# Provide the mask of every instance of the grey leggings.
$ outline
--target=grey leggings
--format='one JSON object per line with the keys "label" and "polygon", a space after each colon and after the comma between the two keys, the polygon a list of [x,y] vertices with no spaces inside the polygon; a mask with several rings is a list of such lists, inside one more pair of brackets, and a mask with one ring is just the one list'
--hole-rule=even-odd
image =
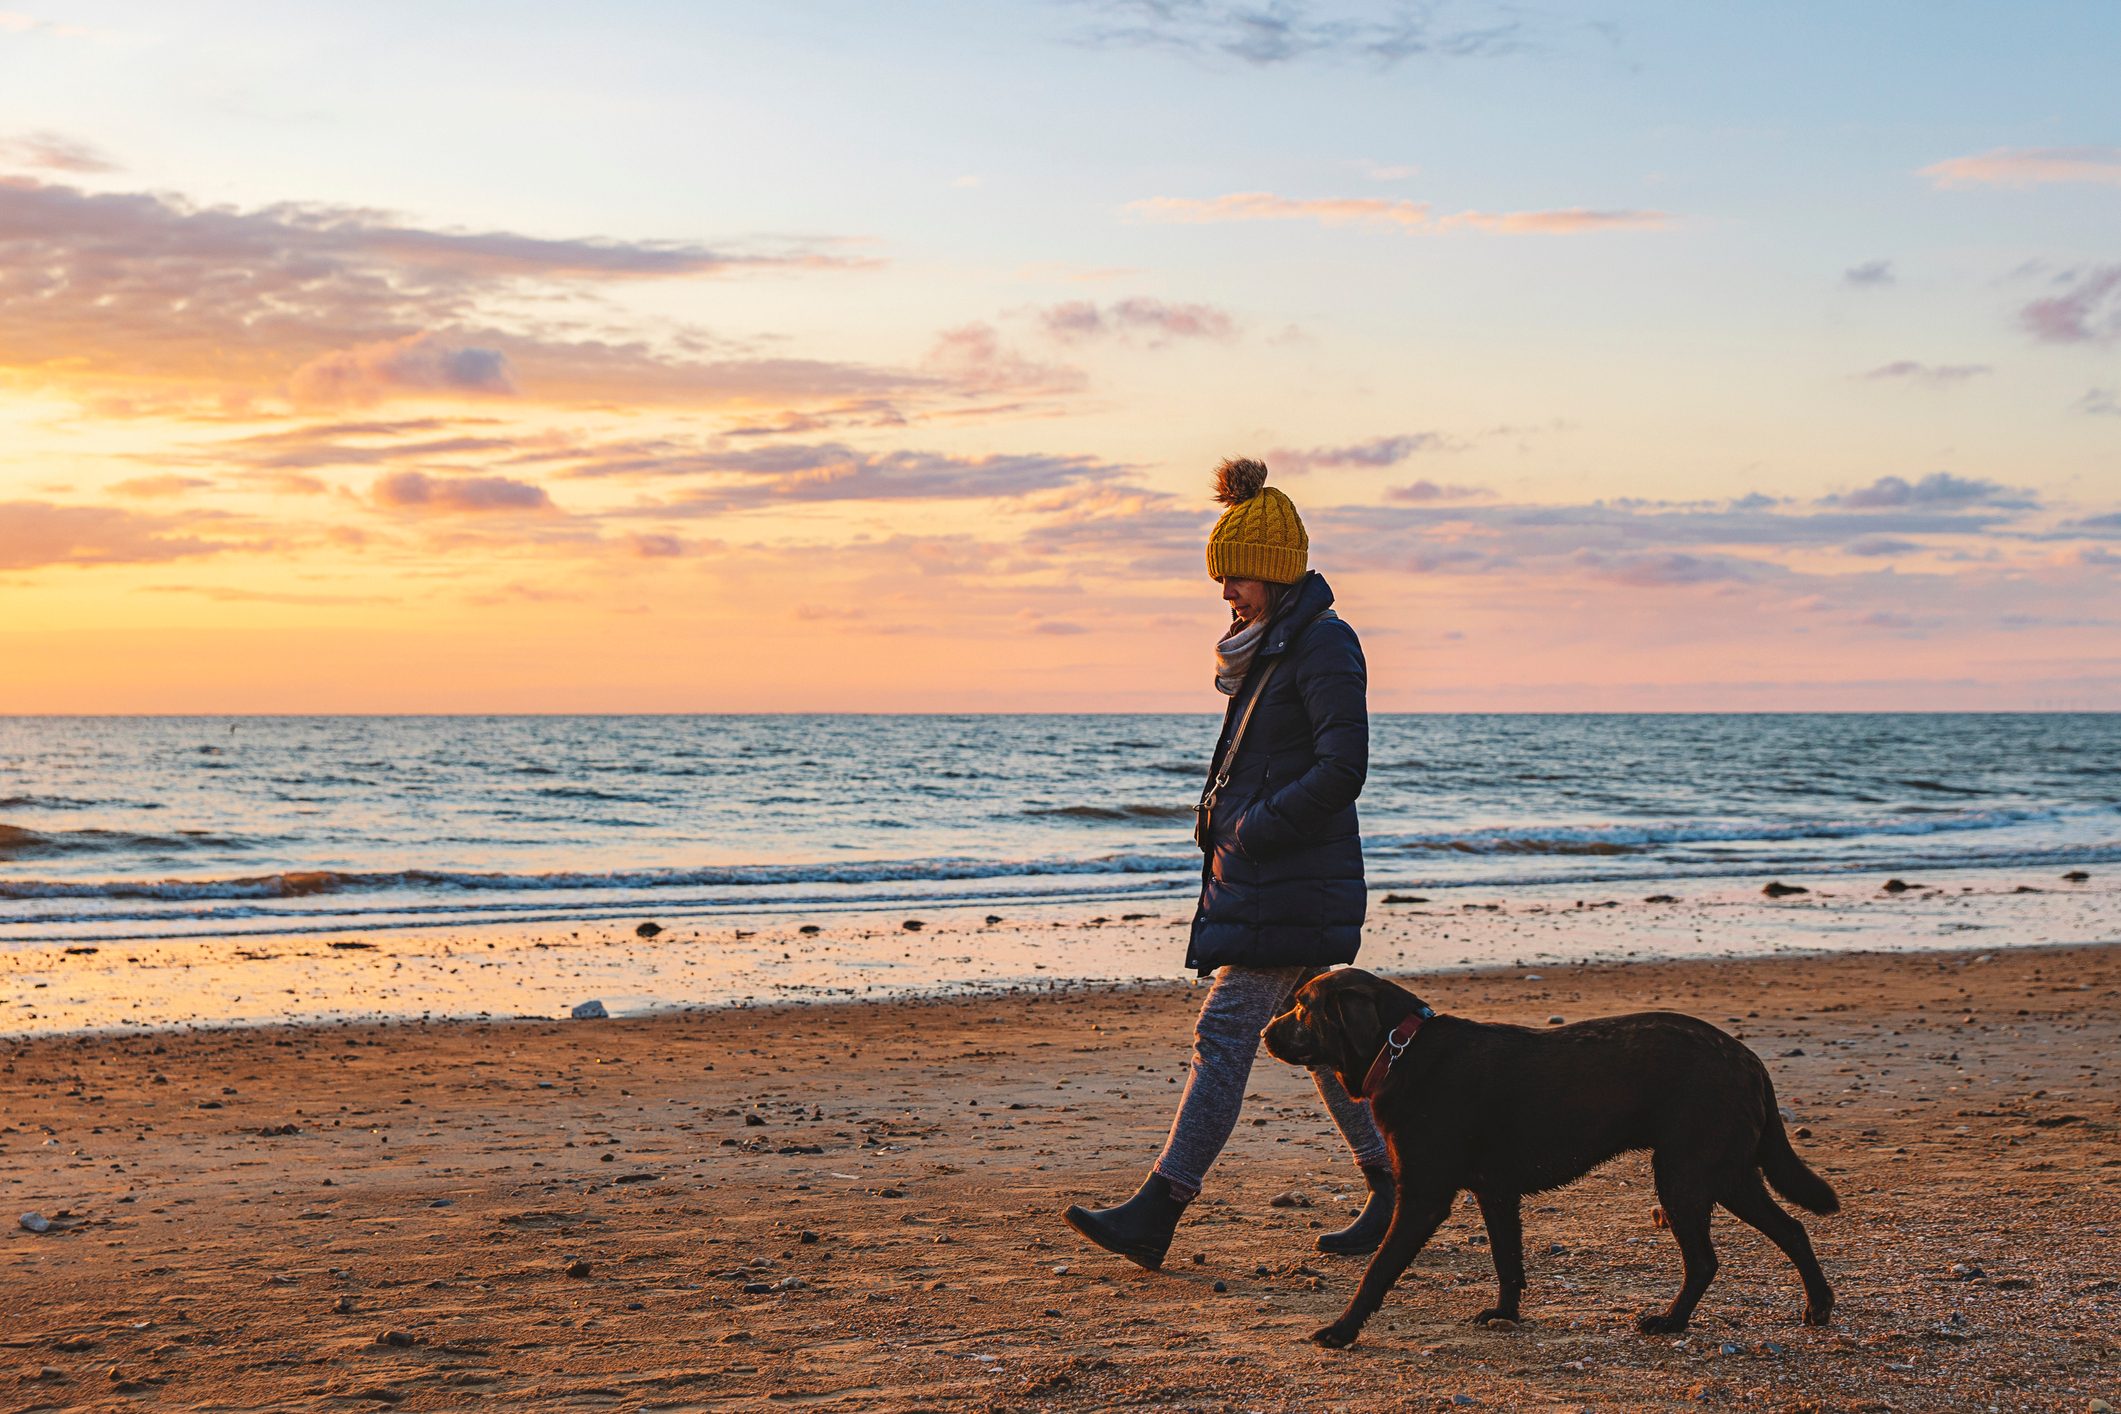
{"label": "grey leggings", "polygon": [[[1305,966],[1266,968],[1228,966],[1218,969],[1198,1018],[1189,1078],[1165,1146],[1153,1168],[1185,1196],[1199,1192],[1207,1172],[1235,1129],[1262,1030],[1300,984],[1325,969]],[[1382,1167],[1389,1163],[1384,1143],[1365,1102],[1351,1098],[1329,1067],[1313,1069],[1316,1085],[1336,1125],[1361,1166]]]}

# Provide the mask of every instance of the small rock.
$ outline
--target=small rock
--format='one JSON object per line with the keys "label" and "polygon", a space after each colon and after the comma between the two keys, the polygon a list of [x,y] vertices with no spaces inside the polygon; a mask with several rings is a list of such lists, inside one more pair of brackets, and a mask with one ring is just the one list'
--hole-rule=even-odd
{"label": "small rock", "polygon": [[775,1284],[775,1289],[782,1290],[796,1290],[805,1288],[808,1284],[805,1278],[792,1274]]}
{"label": "small rock", "polygon": [[1675,903],[1679,900],[1675,896],[1668,894],[1657,894],[1645,897],[1644,902],[1655,904],[1666,904]]}
{"label": "small rock", "polygon": [[1212,1291],[1219,1293],[1226,1293],[1229,1287],[1225,1281],[1218,1279],[1212,1283]]}
{"label": "small rock", "polygon": [[1502,1317],[1493,1317],[1484,1323],[1486,1329],[1499,1332],[1506,1332],[1518,1330],[1519,1325],[1517,1321]]}
{"label": "small rock", "polygon": [[923,920],[909,919],[902,922],[902,930],[910,932],[919,931],[925,927]]}
{"label": "small rock", "polygon": [[763,1127],[766,1123],[762,1116],[755,1113],[745,1113],[744,1122],[747,1127]]}
{"label": "small rock", "polygon": [[1205,1264],[1205,1254],[1200,1252],[1195,1252],[1192,1256],[1192,1262],[1197,1265],[1201,1265]]}
{"label": "small rock", "polygon": [[990,914],[985,916],[985,923],[991,926],[1004,921],[1003,916],[999,915]]}
{"label": "small rock", "polygon": [[342,1294],[336,1300],[334,1310],[340,1314],[347,1314],[356,1311],[356,1298],[349,1294]]}
{"label": "small rock", "polygon": [[1529,982],[1544,981],[1543,974],[1533,973],[1528,973],[1523,976],[1522,980]]}
{"label": "small rock", "polygon": [[1740,1345],[1730,1342],[1723,1342],[1719,1347],[1719,1354],[1726,1356],[1735,1356],[1742,1353]]}
{"label": "small rock", "polygon": [[639,924],[635,930],[636,937],[647,939],[656,937],[665,930],[663,926],[656,922],[646,921]]}
{"label": "small rock", "polygon": [[1547,1019],[1547,1024],[1553,1026],[1557,1026],[1565,1024],[1565,1017],[1561,1015],[1550,1015]]}
{"label": "small rock", "polygon": [[30,1377],[35,1380],[49,1382],[57,1382],[66,1380],[65,1372],[57,1367],[47,1365],[40,1368]]}
{"label": "small rock", "polygon": [[2092,1398],[2087,1405],[2087,1414],[2114,1414],[2114,1406],[2104,1399]]}
{"label": "small rock", "polygon": [[1882,887],[1884,892],[1897,894],[1909,891],[1914,886],[1899,878],[1891,878]]}
{"label": "small rock", "polygon": [[[2088,881],[2091,876],[2086,871],[2079,869],[2066,872],[2060,877],[2066,881],[2075,883]],[[2094,1409],[2101,1407],[2105,1401],[2094,1400],[2093,1405]]]}
{"label": "small rock", "polygon": [[417,1336],[408,1331],[393,1329],[380,1332],[375,1338],[375,1344],[404,1348],[420,1343]]}
{"label": "small rock", "polygon": [[1060,1264],[1054,1266],[1051,1270],[1054,1275],[1063,1276],[1070,1274],[1073,1268],[1066,1264]]}
{"label": "small rock", "polygon": [[1967,1281],[1985,1278],[1987,1273],[1977,1264],[1954,1263],[1948,1271],[1952,1280]]}
{"label": "small rock", "polygon": [[819,1240],[819,1236],[815,1231],[803,1230],[798,1237],[798,1242],[805,1245],[816,1244]]}
{"label": "small rock", "polygon": [[822,931],[820,925],[807,924],[799,926],[798,933],[805,935],[813,935]]}
{"label": "small rock", "polygon": [[1767,1340],[1759,1343],[1756,1348],[1759,1354],[1770,1357],[1778,1357],[1785,1353],[1785,1347],[1779,1343],[1771,1340]]}
{"label": "small rock", "polygon": [[745,1294],[755,1295],[760,1294],[769,1294],[773,1289],[772,1285],[765,1282],[753,1281],[742,1284],[741,1291]]}
{"label": "small rock", "polygon": [[18,1220],[20,1227],[32,1233],[41,1234],[50,1231],[52,1222],[36,1211],[22,1213]]}
{"label": "small rock", "polygon": [[593,999],[580,1003],[573,1007],[570,1014],[573,1019],[607,1019],[609,1014],[601,1000]]}
{"label": "small rock", "polygon": [[1772,881],[1763,887],[1762,893],[1769,898],[1776,898],[1809,893],[1809,889],[1803,886],[1788,885],[1777,881]]}
{"label": "small rock", "polygon": [[591,1275],[591,1264],[585,1259],[576,1259],[565,1268],[566,1275],[572,1278],[586,1278]]}
{"label": "small rock", "polygon": [[1793,1132],[1794,1137],[1801,1139],[1808,1139],[1812,1137],[1812,1132],[1808,1126],[1799,1126]]}
{"label": "small rock", "polygon": [[1386,904],[1406,904],[1425,903],[1430,900],[1423,896],[1392,894],[1387,893],[1381,901]]}
{"label": "small rock", "polygon": [[1450,1396],[1450,1404],[1459,1407],[1473,1407],[1478,1405],[1479,1401],[1472,1396],[1461,1393]]}
{"label": "small rock", "polygon": [[1313,1207],[1310,1197],[1296,1190],[1290,1190],[1277,1195],[1270,1200],[1270,1207],[1288,1209]]}

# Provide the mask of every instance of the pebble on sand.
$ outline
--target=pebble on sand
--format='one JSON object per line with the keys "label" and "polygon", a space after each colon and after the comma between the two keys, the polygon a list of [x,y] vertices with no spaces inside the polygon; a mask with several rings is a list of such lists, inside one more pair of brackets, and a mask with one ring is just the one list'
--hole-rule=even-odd
{"label": "pebble on sand", "polygon": [[1778,881],[1772,881],[1763,887],[1762,892],[1767,897],[1778,898],[1809,893],[1809,889],[1803,886],[1788,885]]}
{"label": "pebble on sand", "polygon": [[570,1014],[573,1019],[581,1020],[590,1019],[608,1019],[609,1013],[600,999],[590,999],[574,1006]]}
{"label": "pebble on sand", "polygon": [[1277,1195],[1270,1200],[1270,1207],[1279,1208],[1309,1208],[1314,1205],[1308,1196],[1297,1190],[1289,1190]]}
{"label": "pebble on sand", "polygon": [[652,921],[644,921],[637,926],[635,930],[636,936],[646,939],[654,938],[665,930],[662,924]]}

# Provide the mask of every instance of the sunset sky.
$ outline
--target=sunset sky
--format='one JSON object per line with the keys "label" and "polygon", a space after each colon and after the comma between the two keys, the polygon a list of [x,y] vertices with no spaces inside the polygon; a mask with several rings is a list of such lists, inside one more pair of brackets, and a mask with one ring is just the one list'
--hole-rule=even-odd
{"label": "sunset sky", "polygon": [[1367,646],[1376,710],[2115,708],[2121,690],[2121,8],[2109,3],[1446,4],[1164,0],[85,4],[0,0],[0,712],[1214,710],[1210,651],[1223,615],[1201,559],[1216,460],[1260,456],[1309,523],[1313,555]]}

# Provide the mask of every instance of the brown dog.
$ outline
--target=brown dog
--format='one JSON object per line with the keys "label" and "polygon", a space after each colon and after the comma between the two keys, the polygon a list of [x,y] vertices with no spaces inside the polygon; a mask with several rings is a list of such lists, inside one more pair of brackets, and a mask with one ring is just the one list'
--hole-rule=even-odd
{"label": "brown dog", "polygon": [[1485,1221],[1500,1287],[1498,1301],[1473,1320],[1517,1319],[1525,1282],[1520,1207],[1522,1196],[1561,1187],[1625,1150],[1650,1149],[1657,1194],[1682,1252],[1684,1283],[1667,1311],[1643,1314],[1635,1323],[1645,1334],[1682,1331],[1717,1267],[1708,1229],[1716,1203],[1767,1235],[1797,1266],[1806,1291],[1805,1323],[1824,1325],[1834,1301],[1803,1226],[1770,1198],[1761,1176],[1786,1198],[1815,1214],[1838,1211],[1838,1196],[1791,1150],[1766,1068],[1741,1041],[1698,1019],[1667,1012],[1636,1013],[1541,1030],[1434,1015],[1414,994],[1363,971],[1348,968],[1314,977],[1262,1034],[1269,1053],[1292,1065],[1332,1065],[1351,1094],[1368,1096],[1391,1153],[1399,1194],[1392,1225],[1343,1315],[1312,1338],[1334,1349],[1349,1345],[1463,1190],[1475,1193]]}

